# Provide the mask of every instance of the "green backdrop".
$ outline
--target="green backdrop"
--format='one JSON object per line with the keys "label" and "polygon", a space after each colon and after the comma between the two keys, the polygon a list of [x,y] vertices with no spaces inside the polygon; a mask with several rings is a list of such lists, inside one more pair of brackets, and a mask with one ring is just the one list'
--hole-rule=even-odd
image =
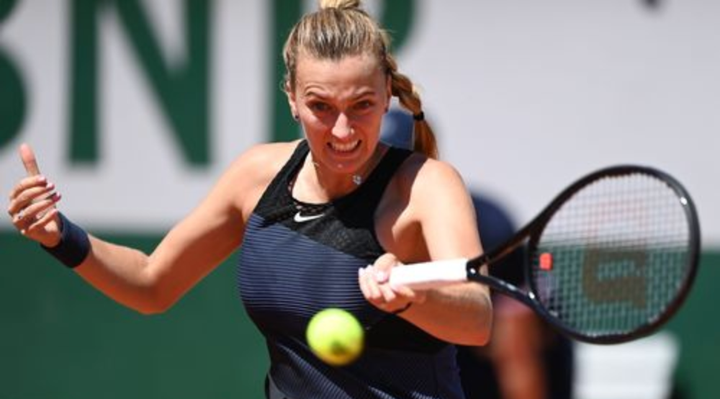
{"label": "green backdrop", "polygon": [[[268,364],[264,342],[246,315],[235,288],[234,255],[217,269],[169,311],[162,315],[144,316],[122,306],[109,299],[52,259],[33,243],[16,234],[0,233],[0,260],[4,274],[0,280],[0,399],[167,398],[248,398],[262,398],[262,382]],[[102,236],[118,242],[149,250],[159,241],[156,237]]]}
{"label": "green backdrop", "polygon": [[[0,281],[0,399],[37,399],[152,398],[156,399],[211,398],[261,399],[262,383],[268,363],[263,340],[244,312],[235,288],[235,255],[217,269],[168,312],[162,315],[144,316],[122,307],[98,292],[73,273],[54,261],[34,244],[13,232],[0,232],[0,258],[3,275]],[[705,252],[696,284],[686,304],[667,328],[680,338],[681,354],[675,381],[684,399],[720,397],[720,389],[714,382],[715,372],[720,366],[720,321],[716,317],[715,284],[720,278],[720,252]],[[99,235],[104,237],[150,251],[158,241],[158,237]]]}

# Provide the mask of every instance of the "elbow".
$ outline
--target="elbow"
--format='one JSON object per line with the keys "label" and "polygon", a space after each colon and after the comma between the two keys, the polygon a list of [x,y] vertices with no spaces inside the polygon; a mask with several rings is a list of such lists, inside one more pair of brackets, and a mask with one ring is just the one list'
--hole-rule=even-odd
{"label": "elbow", "polygon": [[[491,299],[489,293],[482,290],[478,290],[456,310],[448,320],[440,326],[435,324],[438,329],[438,337],[454,344],[465,346],[483,346],[488,344],[491,338],[493,327],[493,308]],[[476,290],[478,285],[471,283],[470,287]]]}
{"label": "elbow", "polygon": [[161,292],[154,292],[148,295],[147,300],[143,301],[143,305],[135,309],[140,313],[144,315],[157,315],[162,314],[170,310],[177,301],[178,299]]}
{"label": "elbow", "polygon": [[481,331],[476,335],[476,339],[474,345],[475,346],[484,346],[488,344],[491,338],[492,334],[492,329],[489,325],[488,327],[481,329]]}
{"label": "elbow", "polygon": [[167,281],[165,281],[158,275],[148,273],[140,290],[137,294],[138,301],[133,304],[132,308],[139,313],[146,316],[162,314],[166,312],[177,302],[178,298],[174,296]]}
{"label": "elbow", "polygon": [[139,313],[145,316],[149,316],[162,314],[169,310],[171,306],[160,304],[162,303],[143,303],[145,304],[135,306],[133,309]]}
{"label": "elbow", "polygon": [[484,346],[488,344],[491,338],[493,329],[493,321],[494,317],[493,313],[493,309],[489,296],[486,299],[484,310],[480,312],[481,316],[476,319],[474,325],[469,327],[468,330],[473,332],[469,338],[470,343],[466,345],[475,346]]}
{"label": "elbow", "polygon": [[467,330],[468,331],[472,331],[472,333],[467,336],[462,340],[461,344],[467,346],[484,346],[488,344],[490,340],[492,333],[492,326],[490,322],[485,322],[487,323],[482,323]]}
{"label": "elbow", "polygon": [[478,345],[483,346],[488,344],[492,336],[493,328],[493,311],[492,306],[489,306],[486,316],[481,323],[480,329],[480,333],[478,335]]}
{"label": "elbow", "polygon": [[453,344],[465,346],[484,346],[488,344],[491,336],[490,329],[478,328],[466,328],[461,333],[453,336],[441,338]]}
{"label": "elbow", "polygon": [[491,310],[487,316],[488,317],[479,317],[475,319],[468,319],[466,323],[459,323],[454,330],[446,335],[438,335],[438,337],[453,344],[465,346],[484,346],[489,343],[492,333],[492,323]]}
{"label": "elbow", "polygon": [[478,346],[482,346],[487,345],[490,341],[493,332],[494,316],[494,309],[490,298],[488,295],[487,300],[487,306],[484,315],[481,319],[480,324],[480,334],[478,334]]}
{"label": "elbow", "polygon": [[130,307],[137,312],[145,316],[158,315],[167,312],[174,304],[176,300],[164,294],[157,287],[151,289],[149,288],[138,296],[138,300],[133,302]]}

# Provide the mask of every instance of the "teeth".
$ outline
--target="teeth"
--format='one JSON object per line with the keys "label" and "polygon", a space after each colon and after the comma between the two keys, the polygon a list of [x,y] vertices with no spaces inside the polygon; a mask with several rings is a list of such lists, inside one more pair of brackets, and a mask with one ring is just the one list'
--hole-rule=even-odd
{"label": "teeth", "polygon": [[355,140],[355,141],[347,143],[332,143],[330,144],[332,149],[339,152],[349,152],[353,150],[358,146],[359,142],[359,140]]}

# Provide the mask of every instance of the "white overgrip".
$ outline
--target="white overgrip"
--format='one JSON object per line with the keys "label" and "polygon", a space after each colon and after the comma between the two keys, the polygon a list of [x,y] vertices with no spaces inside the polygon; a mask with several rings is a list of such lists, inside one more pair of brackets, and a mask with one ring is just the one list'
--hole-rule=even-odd
{"label": "white overgrip", "polygon": [[389,281],[390,286],[394,289],[400,286],[406,286],[412,289],[423,290],[445,286],[467,281],[467,275],[466,266],[468,259],[461,258],[459,259],[444,260],[412,264],[396,267],[392,269]]}

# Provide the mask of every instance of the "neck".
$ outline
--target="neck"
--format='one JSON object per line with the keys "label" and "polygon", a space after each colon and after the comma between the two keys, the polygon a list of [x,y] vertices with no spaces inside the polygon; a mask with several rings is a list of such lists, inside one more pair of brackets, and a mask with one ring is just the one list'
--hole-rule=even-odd
{"label": "neck", "polygon": [[313,161],[311,152],[306,159],[305,164],[298,175],[297,180],[302,180],[301,186],[304,186],[297,191],[295,195],[301,195],[305,198],[311,198],[315,200],[307,202],[326,202],[347,194],[353,191],[364,182],[365,182],[379,162],[386,150],[384,146],[378,145],[369,159],[357,170],[352,173],[343,174],[331,173],[320,164]]}

